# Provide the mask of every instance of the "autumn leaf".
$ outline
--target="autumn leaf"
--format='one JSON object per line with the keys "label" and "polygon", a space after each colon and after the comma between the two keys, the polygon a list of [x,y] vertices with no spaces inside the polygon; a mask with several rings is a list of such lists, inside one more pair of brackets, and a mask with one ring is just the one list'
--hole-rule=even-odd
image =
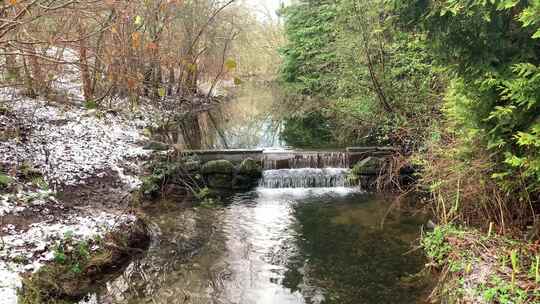
{"label": "autumn leaf", "polygon": [[142,24],[143,22],[143,18],[141,16],[137,15],[135,18],[134,24],[138,26]]}
{"label": "autumn leaf", "polygon": [[136,84],[136,80],[132,79],[133,78],[128,78],[127,81],[127,85],[129,89],[133,89],[134,88]]}
{"label": "autumn leaf", "polygon": [[154,42],[149,42],[146,46],[147,49],[152,50],[156,50],[158,49],[158,45]]}
{"label": "autumn leaf", "polygon": [[17,4],[17,0],[9,0],[9,3],[12,5],[16,5]]}
{"label": "autumn leaf", "polygon": [[138,48],[140,45],[141,34],[138,32],[134,32],[132,35],[132,42],[133,48]]}
{"label": "autumn leaf", "polygon": [[227,69],[230,70],[234,70],[237,66],[236,61],[235,61],[232,59],[227,59],[224,64]]}
{"label": "autumn leaf", "polygon": [[158,89],[158,94],[160,97],[164,97],[166,93],[166,92],[165,88],[161,87]]}

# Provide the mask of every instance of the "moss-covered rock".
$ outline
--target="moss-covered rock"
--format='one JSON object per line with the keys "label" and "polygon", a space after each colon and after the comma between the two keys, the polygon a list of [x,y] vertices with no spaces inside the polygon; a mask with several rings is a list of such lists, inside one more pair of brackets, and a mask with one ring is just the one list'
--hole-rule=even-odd
{"label": "moss-covered rock", "polygon": [[234,171],[234,166],[230,161],[226,160],[213,160],[215,161],[210,161],[204,164],[201,170],[202,174],[207,175],[215,174],[219,174],[232,175]]}
{"label": "moss-covered rock", "polygon": [[232,189],[232,175],[225,174],[221,174],[217,173],[218,174],[212,174],[207,176],[207,182],[209,187],[211,188],[222,189],[226,190],[227,189]]}
{"label": "moss-covered rock", "polygon": [[262,176],[262,169],[260,165],[254,160],[250,158],[248,158],[243,160],[239,167],[238,173],[241,175],[247,176],[255,178],[258,178]]}
{"label": "moss-covered rock", "polygon": [[188,172],[196,172],[200,170],[201,170],[201,164],[199,161],[195,161],[191,160],[190,161],[186,161],[184,164],[184,169]]}
{"label": "moss-covered rock", "polygon": [[252,177],[244,175],[235,175],[232,181],[232,188],[235,190],[247,190],[256,186],[257,184],[258,179],[256,179]]}

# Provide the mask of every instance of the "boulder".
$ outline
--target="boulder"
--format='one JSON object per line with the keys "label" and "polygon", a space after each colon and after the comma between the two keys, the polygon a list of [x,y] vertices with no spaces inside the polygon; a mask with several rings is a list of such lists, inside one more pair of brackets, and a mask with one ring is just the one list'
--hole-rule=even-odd
{"label": "boulder", "polygon": [[232,188],[236,190],[248,190],[258,185],[258,178],[250,177],[252,176],[242,175],[235,175],[232,181]]}
{"label": "boulder", "polygon": [[248,158],[243,160],[239,167],[238,173],[241,175],[250,177],[255,178],[260,178],[262,175],[262,169],[256,161],[250,158]]}
{"label": "boulder", "polygon": [[201,170],[202,175],[206,175],[219,174],[228,175],[232,176],[234,170],[234,166],[230,161],[226,160],[213,160],[215,161],[210,161],[204,164]]}
{"label": "boulder", "polygon": [[232,189],[232,176],[228,174],[225,174],[215,173],[207,176],[207,181],[208,185],[210,188],[221,189]]}

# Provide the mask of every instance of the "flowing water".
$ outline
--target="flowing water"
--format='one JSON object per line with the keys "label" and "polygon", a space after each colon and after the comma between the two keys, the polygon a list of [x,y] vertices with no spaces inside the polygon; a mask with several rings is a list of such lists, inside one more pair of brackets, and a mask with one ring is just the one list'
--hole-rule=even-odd
{"label": "flowing water", "polygon": [[[315,152],[282,157],[280,161],[266,161],[263,175],[258,188],[248,192],[235,194],[212,204],[208,203],[193,207],[187,207],[179,202],[165,200],[146,211],[152,228],[153,240],[148,251],[130,264],[120,276],[100,287],[85,303],[111,303],[134,304],[150,303],[253,304],[269,304],[334,303],[338,304],[389,303],[424,303],[426,283],[415,279],[425,263],[418,251],[411,250],[418,237],[423,219],[391,208],[396,198],[369,194],[347,184],[348,162],[346,154],[337,152]],[[257,93],[231,103],[220,120],[225,127],[219,132],[207,137],[209,146],[222,148],[224,141],[229,147],[246,148],[283,145],[275,135],[280,123],[272,123],[270,106],[257,104]]]}
{"label": "flowing water", "polygon": [[170,203],[149,212],[155,235],[154,241],[146,254],[132,263],[119,278],[109,283],[90,299],[89,303],[261,303],[421,303],[423,289],[409,283],[409,278],[421,270],[424,260],[415,252],[410,252],[411,245],[418,235],[421,220],[395,212],[387,214],[389,199],[360,192],[352,188],[335,187],[331,188],[259,188],[253,191],[234,195],[221,206],[184,209]]}
{"label": "flowing water", "polygon": [[263,171],[263,175],[259,185],[265,188],[310,188],[333,187],[342,187],[349,186],[349,183],[347,179],[348,169],[340,168],[306,168],[304,169],[290,169],[268,170]]}

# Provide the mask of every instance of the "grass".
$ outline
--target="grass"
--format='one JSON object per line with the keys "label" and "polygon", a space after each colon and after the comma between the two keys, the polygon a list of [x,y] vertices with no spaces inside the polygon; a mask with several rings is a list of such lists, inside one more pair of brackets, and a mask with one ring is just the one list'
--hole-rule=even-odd
{"label": "grass", "polygon": [[455,299],[444,303],[480,302],[508,304],[525,304],[540,303],[540,286],[537,280],[539,245],[515,240],[491,233],[486,234],[470,229],[464,229],[450,225],[436,227],[432,232],[424,234],[422,238],[422,246],[431,262],[430,266],[442,272],[439,285],[431,296],[440,299]]}

